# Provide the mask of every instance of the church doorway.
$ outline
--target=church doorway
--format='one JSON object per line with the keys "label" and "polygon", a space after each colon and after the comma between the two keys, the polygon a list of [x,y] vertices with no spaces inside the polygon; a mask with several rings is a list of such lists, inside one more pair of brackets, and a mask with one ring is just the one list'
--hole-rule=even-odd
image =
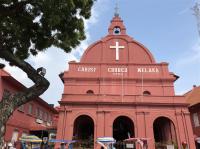
{"label": "church doorway", "polygon": [[[116,141],[115,147],[118,149],[119,148],[125,148],[126,146],[126,145],[123,141],[126,139],[131,138],[135,136],[134,128],[134,124],[132,120],[129,118],[125,116],[120,116],[116,118],[113,123],[113,137]],[[133,149],[135,145],[132,145]]]}
{"label": "church doorway", "polygon": [[175,149],[178,149],[177,143],[177,139],[176,134],[175,127],[173,123],[169,118],[164,117],[160,117],[156,119],[153,124],[154,135],[155,145],[156,149],[164,149],[171,146],[174,146]]}
{"label": "church doorway", "polygon": [[73,138],[75,140],[77,140],[77,143],[74,144],[74,148],[85,148],[89,149],[94,147],[94,123],[92,118],[86,115],[82,115],[80,116],[74,121]]}

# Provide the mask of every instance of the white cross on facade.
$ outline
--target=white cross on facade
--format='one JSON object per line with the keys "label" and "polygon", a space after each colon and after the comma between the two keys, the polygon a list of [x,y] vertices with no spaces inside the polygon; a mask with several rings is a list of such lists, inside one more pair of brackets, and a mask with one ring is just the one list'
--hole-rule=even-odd
{"label": "white cross on facade", "polygon": [[110,46],[111,49],[115,49],[116,51],[116,60],[119,60],[119,49],[124,49],[126,47],[122,46],[119,46],[119,41],[118,43],[117,41],[115,46]]}

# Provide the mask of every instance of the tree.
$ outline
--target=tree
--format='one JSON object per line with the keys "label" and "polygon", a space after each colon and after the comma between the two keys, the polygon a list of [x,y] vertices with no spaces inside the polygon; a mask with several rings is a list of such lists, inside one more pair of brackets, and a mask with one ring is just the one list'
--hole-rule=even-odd
{"label": "tree", "polygon": [[[40,52],[45,51],[48,47],[54,46],[58,47],[62,49],[66,52],[69,52],[80,43],[81,40],[85,39],[84,26],[84,19],[88,19],[91,14],[91,8],[95,0],[0,0],[0,58],[10,63],[10,65],[18,67],[26,73],[29,79],[31,79],[34,83],[34,85],[21,92],[13,93],[8,91],[4,91],[3,96],[0,102],[0,147],[2,146],[3,138],[5,131],[6,122],[15,109],[20,106],[34,99],[42,94],[47,90],[49,83],[44,77],[40,69],[34,69],[30,64],[25,61],[30,55],[36,56]],[[0,68],[4,66],[4,64],[0,64]]]}

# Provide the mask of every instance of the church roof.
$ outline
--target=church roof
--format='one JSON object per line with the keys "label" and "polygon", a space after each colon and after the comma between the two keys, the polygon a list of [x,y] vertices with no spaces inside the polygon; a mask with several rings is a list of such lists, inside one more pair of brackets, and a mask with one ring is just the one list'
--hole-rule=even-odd
{"label": "church roof", "polygon": [[109,64],[116,63],[125,63],[144,64],[155,64],[155,61],[153,56],[149,50],[143,45],[135,40],[131,37],[126,34],[126,28],[124,24],[122,19],[117,15],[115,15],[111,21],[111,22],[108,28],[108,33],[105,37],[91,45],[87,48],[82,57],[80,62],[83,63],[105,63]]}

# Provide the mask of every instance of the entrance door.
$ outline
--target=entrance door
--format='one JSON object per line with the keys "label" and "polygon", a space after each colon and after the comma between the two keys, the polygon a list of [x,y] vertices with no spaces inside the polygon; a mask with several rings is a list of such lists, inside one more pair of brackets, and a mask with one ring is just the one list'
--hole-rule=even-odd
{"label": "entrance door", "polygon": [[91,117],[90,117],[86,115],[82,115],[77,118],[76,119],[74,123],[73,137],[75,137],[72,139],[77,140],[77,143],[74,144],[74,148],[77,148],[92,149],[94,145],[94,123]]}
{"label": "entrance door", "polygon": [[176,149],[178,149],[177,142],[176,134],[175,129],[175,127],[172,121],[169,119],[165,117],[161,117],[157,118],[154,122],[153,126],[154,130],[154,134],[155,144],[156,149],[166,149],[167,147],[168,145],[168,147],[172,146]]}
{"label": "entrance door", "polygon": [[133,142],[132,144],[130,143],[128,144],[123,141],[126,139],[131,138],[135,136],[134,131],[134,124],[131,119],[125,116],[121,116],[119,117],[114,120],[113,127],[113,137],[116,141],[115,147],[118,149],[126,148],[135,149],[135,145]]}

